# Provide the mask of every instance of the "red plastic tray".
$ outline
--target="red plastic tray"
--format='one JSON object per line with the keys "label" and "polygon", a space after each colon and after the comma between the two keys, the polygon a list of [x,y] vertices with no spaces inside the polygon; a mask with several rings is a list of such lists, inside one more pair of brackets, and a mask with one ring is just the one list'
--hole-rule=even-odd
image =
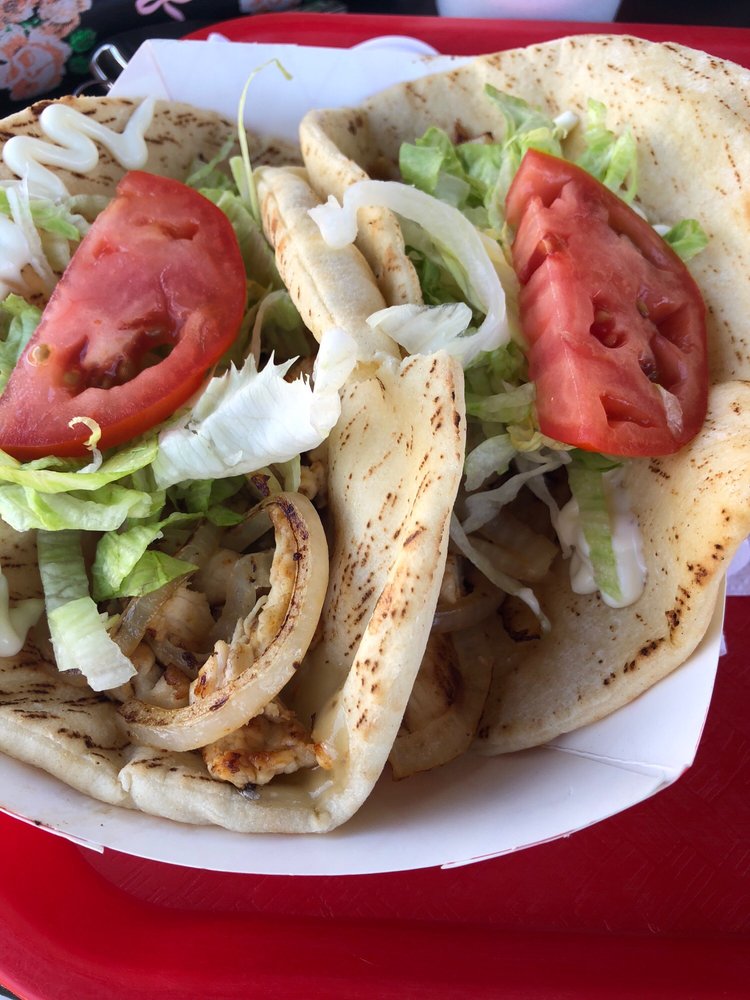
{"label": "red plastic tray", "polygon": [[[750,598],[729,598],[725,625],[728,653],[722,658],[704,735],[693,767],[674,785],[652,799],[572,837],[465,868],[353,877],[282,877],[224,874],[169,866],[107,851],[102,856],[0,814],[0,841],[4,861],[0,878],[0,982],[27,1000],[204,1000],[229,1000],[249,996],[319,1000],[338,997],[449,1000],[498,997],[549,1000],[568,998],[747,998],[750,967],[750,643]],[[232,39],[348,45],[383,33],[415,35],[445,51],[470,52],[525,44],[588,27],[534,23],[287,14],[241,19],[220,27]],[[637,34],[689,43],[747,64],[750,59],[750,31],[638,25]]]}
{"label": "red plastic tray", "polygon": [[321,46],[348,47],[381,35],[400,35],[418,38],[430,44],[443,54],[468,55],[487,53],[506,48],[529,45],[575,33],[628,33],[659,42],[678,42],[745,65],[750,61],[750,29],[703,26],[547,21],[487,20],[464,18],[436,18],[421,16],[392,16],[372,14],[328,14],[291,12],[283,14],[263,14],[233,19],[192,33],[188,38],[201,40],[218,31],[233,41],[276,42]]}

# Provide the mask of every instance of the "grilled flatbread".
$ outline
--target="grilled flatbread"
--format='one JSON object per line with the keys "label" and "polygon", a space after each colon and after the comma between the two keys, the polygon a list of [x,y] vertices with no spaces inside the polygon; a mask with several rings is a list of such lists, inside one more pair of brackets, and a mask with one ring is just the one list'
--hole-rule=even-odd
{"label": "grilled flatbread", "polygon": [[[310,233],[298,232],[290,204],[313,194],[298,171],[269,169],[260,186],[261,205],[268,231],[293,259],[288,283],[311,330],[319,336],[332,325],[351,331],[362,359],[343,392],[341,417],[328,442],[326,531],[331,555],[328,592],[317,637],[303,662],[291,664],[295,682],[284,692],[285,710],[271,705],[266,715],[284,719],[287,709],[313,730],[312,739],[323,749],[326,765],[278,775],[267,785],[241,788],[211,776],[200,752],[157,749],[134,740],[120,710],[122,704],[110,692],[93,692],[79,676],[58,673],[44,620],[33,630],[20,654],[0,659],[0,751],[47,771],[69,785],[101,801],[189,823],[218,825],[240,832],[322,832],[347,820],[366,798],[386,763],[426,644],[447,547],[447,518],[458,484],[464,435],[461,370],[448,356],[401,360],[388,340],[368,341],[364,317],[383,302],[366,264],[355,249],[340,255],[306,244]],[[232,133],[233,126],[211,114],[180,106],[158,104],[146,138],[150,152],[146,168],[182,180],[197,156],[208,161]],[[18,532],[0,521],[0,563],[9,586],[10,604],[41,595],[35,532]],[[123,169],[105,152],[93,173],[63,176],[70,191],[111,195]],[[132,102],[88,99],[71,103],[92,118],[120,131],[134,109]],[[2,135],[39,135],[39,105],[2,123]],[[255,138],[250,148],[257,162],[294,162],[295,152]],[[231,772],[234,750],[222,758]],[[291,564],[305,553],[289,552]]]}
{"label": "grilled flatbread", "polygon": [[[696,646],[708,625],[729,560],[750,529],[750,326],[750,245],[747,225],[750,172],[750,72],[740,67],[673,44],[660,45],[625,36],[580,36],[486,56],[447,72],[393,87],[356,108],[314,111],[305,116],[300,133],[304,161],[320,197],[341,197],[348,186],[363,178],[397,179],[399,146],[422,135],[430,125],[440,127],[455,141],[503,137],[503,118],[482,93],[486,83],[522,99],[552,116],[568,111],[584,116],[588,99],[600,100],[607,108],[607,125],[616,131],[630,125],[638,147],[638,196],[650,220],[670,223],[686,217],[698,218],[709,236],[709,246],[689,264],[707,305],[711,387],[708,418],[702,431],[688,447],[667,458],[634,460],[627,464],[626,484],[643,537],[648,574],[645,592],[634,605],[617,611],[606,606],[599,597],[572,594],[566,564],[558,557],[549,576],[534,588],[552,628],[537,639],[497,617],[485,622],[486,654],[493,663],[493,681],[475,744],[479,752],[496,753],[532,747],[613,712],[682,664]],[[376,209],[360,212],[358,241],[389,304],[421,303],[421,293],[396,217]]]}

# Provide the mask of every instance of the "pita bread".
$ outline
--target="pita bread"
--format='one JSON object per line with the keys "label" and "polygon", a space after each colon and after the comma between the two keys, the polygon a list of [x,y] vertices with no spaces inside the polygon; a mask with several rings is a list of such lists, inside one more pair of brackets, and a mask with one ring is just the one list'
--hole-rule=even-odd
{"label": "pita bread", "polygon": [[[319,643],[302,664],[290,703],[308,722],[315,715],[315,739],[327,741],[333,760],[331,770],[315,769],[279,777],[248,795],[209,776],[199,751],[176,753],[136,746],[128,737],[114,701],[57,672],[44,623],[33,631],[20,655],[0,659],[0,751],[44,769],[67,784],[102,801],[189,823],[212,823],[240,832],[318,832],[331,829],[350,817],[367,796],[386,762],[426,643],[447,547],[447,516],[458,486],[464,431],[461,371],[449,357],[400,359],[384,340],[382,357],[362,365],[343,394],[341,417],[330,438],[328,478],[329,544],[332,551],[330,582]],[[287,208],[272,229],[278,238],[280,258],[291,260],[287,279],[302,311],[318,334],[330,324],[365,331],[364,318],[380,295],[358,253],[328,255],[317,245],[297,253],[284,236],[288,221]],[[147,137],[152,148],[148,168],[182,178],[196,155],[209,159],[234,128],[215,116],[180,106],[159,105]],[[0,522],[0,563],[9,582],[11,601],[41,595],[34,532],[20,534]],[[261,195],[266,219],[306,195],[298,173],[275,172]],[[75,191],[111,194],[122,170],[105,157],[93,177],[68,177]],[[131,102],[88,99],[75,105],[115,128],[121,128],[134,106]],[[38,106],[1,124],[3,134],[38,134]],[[272,161],[280,148],[256,139],[256,153]],[[342,294],[341,269],[348,275]],[[309,238],[295,231],[294,241]]]}
{"label": "pita bread", "polygon": [[[397,178],[399,144],[420,137],[431,124],[443,128],[456,142],[486,135],[502,139],[502,120],[482,93],[487,82],[553,115],[569,110],[583,115],[590,97],[606,104],[608,128],[632,127],[639,153],[639,198],[651,221],[672,223],[686,217],[698,218],[710,238],[709,247],[689,264],[707,304],[711,383],[709,414],[702,432],[689,447],[668,458],[629,462],[626,481],[643,536],[648,569],[646,591],[634,605],[615,612],[596,597],[571,594],[566,564],[559,559],[537,593],[553,627],[545,637],[512,636],[499,617],[486,623],[487,645],[494,662],[493,684],[479,731],[477,750],[494,753],[534,746],[611,713],[679,666],[697,645],[708,624],[728,562],[750,529],[750,384],[750,243],[743,220],[750,220],[750,71],[673,44],[660,45],[625,36],[580,36],[483,57],[447,73],[430,76],[389,89],[355,109],[313,111],[304,118],[299,135],[306,166],[319,196],[337,195],[362,177]],[[358,244],[371,264],[388,304],[420,301],[421,293],[394,216],[375,211],[360,228]]]}
{"label": "pita bread", "polygon": [[[325,331],[339,323],[357,342],[360,356],[367,359],[379,351],[398,358],[398,351],[390,338],[370,328],[365,321],[368,315],[385,307],[385,301],[363,256],[351,247],[338,251],[328,247],[308,212],[319,202],[303,169],[265,167],[256,172],[256,181],[262,208],[264,230],[276,253],[279,272],[308,328],[319,342]],[[350,291],[357,289],[356,298]]]}
{"label": "pita bread", "polygon": [[[181,180],[187,177],[196,160],[210,161],[228,139],[236,136],[236,124],[210,112],[177,102],[157,101],[152,122],[145,134],[148,150],[148,158],[142,169],[148,172]],[[16,136],[44,137],[38,120],[48,104],[60,104],[78,111],[116,132],[123,131],[138,102],[123,98],[64,97],[54,101],[43,100],[0,121],[0,143]],[[97,194],[112,198],[125,170],[105,147],[97,146],[99,157],[96,171],[86,174],[76,173],[56,167],[55,172],[71,194]],[[299,163],[300,155],[297,147],[283,140],[249,134],[249,151],[254,163]],[[0,179],[15,179],[14,175],[4,162],[0,161]]]}

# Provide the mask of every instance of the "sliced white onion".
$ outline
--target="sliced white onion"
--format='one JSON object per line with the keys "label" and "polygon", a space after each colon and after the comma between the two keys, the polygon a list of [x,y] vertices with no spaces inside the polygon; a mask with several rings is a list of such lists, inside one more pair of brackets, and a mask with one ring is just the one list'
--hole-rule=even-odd
{"label": "sliced white onion", "polygon": [[479,231],[458,209],[406,184],[393,181],[362,180],[346,188],[341,204],[331,195],[326,203],[310,210],[310,216],[316,222],[326,243],[339,249],[357,240],[357,213],[359,209],[377,207],[388,209],[422,227],[439,247],[449,253],[464,268],[478,307],[484,312],[485,318],[475,333],[468,337],[457,337],[447,349],[460,358],[465,367],[481,352],[493,350],[509,341],[510,334],[506,316],[505,295],[497,273],[488,255]]}
{"label": "sliced white onion", "polygon": [[[303,495],[280,493],[262,501],[247,517],[269,515],[274,526],[277,544],[271,571],[272,591],[267,605],[257,617],[247,608],[248,619],[238,621],[231,645],[219,641],[193,686],[193,702],[184,708],[167,710],[132,699],[119,710],[134,740],[145,745],[171,750],[184,751],[206,746],[236,730],[264,709],[296,672],[312,640],[321,612],[328,582],[328,549],[322,526],[313,505]],[[267,607],[273,609],[274,632],[258,656],[244,626],[249,619],[256,620],[261,631]],[[227,681],[215,687],[200,680],[221,675],[225,668]],[[273,593],[279,587],[282,594]]]}

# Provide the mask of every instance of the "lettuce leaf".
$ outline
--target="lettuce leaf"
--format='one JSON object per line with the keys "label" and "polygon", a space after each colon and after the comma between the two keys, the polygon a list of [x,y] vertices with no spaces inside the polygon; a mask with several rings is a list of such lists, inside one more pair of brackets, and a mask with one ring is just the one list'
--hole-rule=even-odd
{"label": "lettuce leaf", "polygon": [[0,305],[0,393],[4,389],[10,375],[24,349],[33,335],[41,317],[41,310],[35,306],[28,303],[19,295],[9,294]]}
{"label": "lettuce leaf", "polygon": [[152,466],[157,486],[164,488],[191,479],[217,479],[250,473],[270,464],[288,461],[303,452],[318,446],[325,439],[338,418],[340,411],[339,391],[356,363],[356,347],[349,335],[333,328],[324,335],[316,361],[312,385],[305,377],[289,382],[284,379],[293,361],[276,365],[272,359],[259,372],[251,355],[240,370],[232,366],[224,375],[212,379],[192,409],[159,434],[159,451]]}
{"label": "lettuce leaf", "polygon": [[663,235],[664,239],[685,263],[703,250],[708,244],[709,240],[708,236],[698,221],[693,219],[685,219],[668,229]]}
{"label": "lettuce leaf", "polygon": [[124,597],[139,596],[154,591],[174,579],[186,575],[198,567],[160,551],[148,551],[150,545],[163,536],[164,530],[176,524],[195,522],[200,515],[175,512],[163,520],[141,525],[136,525],[120,532],[109,532],[99,540],[92,569],[92,586],[94,599],[98,602]]}
{"label": "lettuce leaf", "polygon": [[629,127],[618,135],[607,129],[605,124],[606,106],[599,101],[589,100],[587,107],[587,121],[583,131],[583,138],[587,149],[575,162],[625,201],[631,203],[636,196],[638,179],[637,170],[637,150],[635,140]]}
{"label": "lettuce leaf", "polygon": [[106,632],[106,615],[101,615],[89,593],[89,585],[82,553],[80,533],[76,531],[39,531],[37,538],[38,558],[52,643],[58,669],[64,672],[74,670],[82,672],[95,692],[120,686],[136,673],[135,667]]}
{"label": "lettuce leaf", "polygon": [[[81,216],[71,209],[70,200],[64,200],[57,202],[50,199],[34,197],[28,199],[28,204],[30,216],[37,229],[64,237],[67,240],[78,242],[88,229],[88,224]],[[7,189],[0,188],[0,213],[10,218],[14,217]]]}

